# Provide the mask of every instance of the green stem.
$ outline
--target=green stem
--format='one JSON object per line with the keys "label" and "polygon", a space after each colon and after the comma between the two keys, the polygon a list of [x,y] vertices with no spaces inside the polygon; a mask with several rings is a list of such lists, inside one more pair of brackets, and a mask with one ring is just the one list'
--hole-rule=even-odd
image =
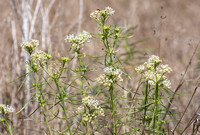
{"label": "green stem", "polygon": [[155,102],[155,107],[153,117],[153,134],[155,135],[156,123],[157,121],[158,123],[158,115],[159,105],[158,107],[159,101],[159,92],[158,83],[156,83],[155,94],[155,100],[154,98]]}
{"label": "green stem", "polygon": [[47,126],[49,131],[50,135],[52,135],[51,129],[49,125],[49,122],[47,118],[44,106],[44,104],[42,104],[42,110],[45,120]]}
{"label": "green stem", "polygon": [[110,61],[109,65],[112,65],[113,63],[112,55],[113,57],[111,50],[112,52],[110,45],[108,49],[109,49],[109,61],[110,59],[109,63]]}
{"label": "green stem", "polygon": [[38,87],[39,85],[38,77],[36,72],[35,72],[36,86],[36,92],[39,92],[39,99],[40,97],[39,101],[41,108],[42,106],[42,110],[45,120],[46,124],[48,128],[50,135],[52,135],[52,133],[51,129],[49,125],[49,122],[47,118],[45,109],[45,105],[43,97],[41,88]]}
{"label": "green stem", "polygon": [[144,135],[145,127],[146,127],[145,123],[146,119],[146,114],[148,107],[147,108],[148,100],[148,86],[149,88],[148,84],[148,80],[146,86],[145,90],[145,94],[144,107],[145,107],[144,110],[143,125],[144,127],[142,134],[143,135]]}
{"label": "green stem", "polygon": [[81,76],[81,81],[82,83],[81,82],[82,91],[83,99],[85,97],[86,93],[84,87],[84,72],[83,71],[81,59],[80,50],[77,51],[79,63],[80,70],[79,68]]}
{"label": "green stem", "polygon": [[113,128],[114,134],[115,135],[117,135],[117,128],[116,115],[116,106],[114,100],[114,92],[113,85],[112,83],[109,90],[110,92],[111,102],[112,112],[113,122],[113,126],[114,130]]}
{"label": "green stem", "polygon": [[59,86],[58,81],[57,79],[54,80],[58,91],[58,92],[61,99],[62,104],[65,117],[67,124],[67,125],[70,135],[72,135],[70,126],[69,121],[66,110],[65,105],[65,101],[62,93]]}
{"label": "green stem", "polygon": [[89,135],[88,132],[89,134],[88,129],[88,122],[86,122],[86,135]]}
{"label": "green stem", "polygon": [[[109,37],[108,33],[109,33],[108,31],[104,29],[105,17],[103,20],[102,18],[101,24],[102,22],[102,26],[101,26],[103,29],[102,38],[103,36],[102,40],[106,49],[105,62],[104,61],[106,67],[108,63],[109,66],[114,66],[113,55],[113,50],[111,49],[115,49],[113,47],[115,46],[115,42],[114,41],[114,45],[111,46],[111,43],[109,41]],[[111,97],[110,103],[112,110],[113,127],[113,131],[114,135],[117,135],[117,127],[116,112],[116,106],[114,96],[114,84],[112,83],[109,89],[110,95],[110,99]],[[107,60],[106,56],[107,57],[108,55],[108,62]],[[113,78],[112,79],[113,81]]]}
{"label": "green stem", "polygon": [[7,129],[10,135],[12,135],[12,132],[6,119],[4,120],[6,121],[4,121]]}

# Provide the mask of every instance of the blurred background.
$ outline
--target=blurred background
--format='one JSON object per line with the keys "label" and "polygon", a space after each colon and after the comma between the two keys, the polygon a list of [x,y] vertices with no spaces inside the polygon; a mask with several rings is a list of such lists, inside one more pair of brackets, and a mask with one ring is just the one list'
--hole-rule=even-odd
{"label": "blurred background", "polygon": [[[27,101],[27,93],[26,88],[19,89],[23,79],[14,83],[9,83],[26,73],[25,61],[28,60],[28,56],[20,47],[20,42],[35,39],[40,40],[40,45],[38,49],[51,53],[58,57],[62,56],[66,56],[71,48],[64,41],[66,34],[79,33],[85,30],[91,33],[97,33],[98,29],[94,20],[89,17],[90,13],[98,9],[102,10],[109,6],[115,10],[115,14],[108,23],[126,27],[126,30],[132,30],[134,37],[126,41],[121,42],[119,55],[123,53],[124,66],[127,73],[131,72],[133,76],[128,85],[135,85],[137,81],[134,71],[134,66],[143,63],[147,57],[153,54],[160,56],[164,63],[169,65],[173,70],[169,77],[172,83],[172,90],[175,91],[179,84],[184,82],[178,90],[179,95],[175,96],[172,108],[178,112],[183,112],[191,98],[193,92],[196,88],[197,90],[187,110],[179,127],[180,129],[184,128],[197,110],[200,104],[200,93],[198,89],[199,79],[200,57],[199,48],[195,49],[200,39],[200,1],[192,0],[116,0],[0,0],[0,76],[0,103],[7,104],[13,106],[16,111],[20,110]],[[91,40],[90,44],[86,45],[84,50],[91,55],[99,56],[102,52],[103,45],[95,39]],[[15,126],[15,134],[20,133],[20,130],[23,129],[23,115],[17,115],[14,113],[11,118]],[[42,134],[38,132],[33,131],[34,134]],[[177,118],[181,117],[181,114],[177,114]]]}

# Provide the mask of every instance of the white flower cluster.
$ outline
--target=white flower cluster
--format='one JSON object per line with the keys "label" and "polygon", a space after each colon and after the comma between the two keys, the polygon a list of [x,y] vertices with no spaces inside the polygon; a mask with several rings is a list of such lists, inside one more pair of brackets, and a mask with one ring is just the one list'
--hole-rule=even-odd
{"label": "white flower cluster", "polygon": [[167,65],[160,64],[162,65],[158,66],[157,70],[160,74],[164,74],[169,73],[173,70]]}
{"label": "white flower cluster", "polygon": [[143,65],[140,65],[134,69],[139,73],[143,73],[145,69],[145,66]]}
{"label": "white flower cluster", "polygon": [[100,17],[107,18],[111,16],[114,15],[115,11],[116,10],[114,10],[110,7],[106,7],[105,10],[96,10],[90,14],[90,17],[97,21],[98,21],[102,18]]}
{"label": "white flower cluster", "polygon": [[13,107],[8,105],[0,104],[0,114],[5,114],[14,112],[14,108]]}
{"label": "white flower cluster", "polygon": [[93,97],[91,96],[87,96],[89,97],[86,97],[82,99],[82,103],[85,105],[88,105],[89,107],[96,108],[99,106],[99,101],[97,100]]}
{"label": "white flower cluster", "polygon": [[98,116],[104,116],[104,111],[99,105],[99,101],[94,98],[95,97],[89,96],[82,99],[83,106],[82,104],[79,108],[78,106],[77,112],[78,114],[82,114],[83,120],[83,121],[88,122],[92,122],[92,120]]}
{"label": "white flower cluster", "polygon": [[158,83],[162,86],[167,87],[165,88],[169,88],[171,87],[171,83],[170,82],[165,75],[166,74],[171,72],[173,70],[167,65],[165,65],[161,64],[162,60],[159,60],[161,59],[157,56],[153,55],[151,56],[150,56],[148,60],[144,64],[139,66],[135,68],[136,72],[142,74],[144,80],[145,80],[146,82],[147,80],[150,85],[156,85],[156,83]]}
{"label": "white flower cluster", "polygon": [[72,46],[76,48],[76,49],[80,49],[84,44],[85,43],[90,41],[88,40],[92,37],[91,34],[87,33],[89,32],[84,31],[78,35],[75,36],[74,34],[67,35],[65,39],[65,41],[72,44]]}
{"label": "white flower cluster", "polygon": [[115,9],[114,11],[111,7],[107,7],[106,6],[105,11],[108,16],[110,16],[114,15],[115,11]]}
{"label": "white flower cluster", "polygon": [[90,14],[90,17],[94,19],[95,20],[99,20],[101,15],[101,11],[97,10],[96,10]]}
{"label": "white flower cluster", "polygon": [[171,88],[171,84],[170,80],[166,79],[164,80],[163,80],[162,84],[167,88]]}
{"label": "white flower cluster", "polygon": [[97,82],[104,85],[104,86],[108,86],[108,87],[113,83],[119,81],[123,81],[122,76],[121,78],[122,73],[120,69],[116,69],[110,66],[111,67],[108,67],[104,68],[104,72],[101,76],[96,79]]}
{"label": "white flower cluster", "polygon": [[21,44],[21,47],[27,51],[31,54],[31,53],[37,48],[35,47],[39,45],[39,41],[37,40],[33,40],[29,41],[23,42]]}
{"label": "white flower cluster", "polygon": [[33,65],[37,67],[39,67],[45,63],[47,62],[47,59],[48,61],[51,57],[51,55],[50,54],[46,54],[46,53],[42,51],[38,51],[38,52],[31,55],[31,60]]}
{"label": "white flower cluster", "polygon": [[148,65],[149,64],[161,63],[163,61],[161,60],[160,60],[159,56],[153,55],[151,55],[147,61]]}

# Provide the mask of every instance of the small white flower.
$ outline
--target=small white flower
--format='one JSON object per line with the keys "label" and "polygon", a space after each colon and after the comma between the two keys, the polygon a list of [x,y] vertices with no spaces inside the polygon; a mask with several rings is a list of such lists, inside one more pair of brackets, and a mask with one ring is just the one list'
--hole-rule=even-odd
{"label": "small white flower", "polygon": [[36,48],[39,44],[39,41],[37,40],[32,40],[30,41],[22,42],[21,45],[21,47],[31,54],[32,54],[32,53]]}
{"label": "small white flower", "polygon": [[90,16],[92,18],[97,21],[100,21],[102,17],[103,18],[106,19],[113,15],[114,15],[115,11],[116,10],[114,10],[110,7],[106,7],[105,10],[97,10],[91,13]]}
{"label": "small white flower", "polygon": [[65,41],[72,44],[72,46],[76,48],[76,49],[80,49],[86,42],[89,42],[89,39],[92,37],[91,34],[87,33],[89,32],[84,31],[78,35],[75,36],[74,34],[67,35],[65,39]]}
{"label": "small white flower", "polygon": [[111,16],[114,15],[115,11],[116,10],[114,10],[110,7],[106,7],[105,10],[107,14],[107,15]]}
{"label": "small white flower", "polygon": [[153,55],[151,55],[147,61],[147,63],[145,63],[147,66],[147,68],[152,69],[153,69],[155,65],[157,66],[158,65],[163,61],[161,60],[160,60],[159,56]]}
{"label": "small white flower", "polygon": [[84,112],[84,108],[85,107],[81,106],[77,108],[77,113],[81,114],[82,113]]}
{"label": "small white flower", "polygon": [[104,71],[104,73],[96,79],[97,82],[104,85],[104,86],[108,86],[108,87],[113,83],[119,81],[123,81],[122,76],[121,78],[122,73],[120,69],[116,69],[110,66],[111,67],[107,67],[103,69]]}
{"label": "small white flower", "polygon": [[167,65],[162,65],[164,64],[160,65],[157,69],[157,70],[160,74],[164,74],[169,73],[173,70]]}
{"label": "small white flower", "polygon": [[38,67],[40,67],[40,65],[42,65],[47,62],[47,59],[48,61],[51,57],[51,55],[47,54],[46,53],[42,51],[38,51],[38,52],[31,55],[31,59],[33,64],[34,65]]}
{"label": "small white flower", "polygon": [[162,60],[157,56],[155,55],[151,55],[153,56],[150,56],[148,60],[143,64],[145,65],[141,65],[135,68],[136,72],[142,74],[142,78],[144,81],[148,81],[149,84],[155,86],[157,84],[158,84],[163,87],[169,88],[171,87],[171,83],[170,82],[165,75],[166,74],[171,72],[173,70],[167,65],[165,65],[161,64]]}
{"label": "small white flower", "polygon": [[2,110],[5,114],[14,112],[14,108],[13,107],[8,105],[0,104],[0,115],[2,112]]}
{"label": "small white flower", "polygon": [[34,46],[38,46],[39,45],[39,41],[37,40],[32,39],[31,42],[33,45]]}
{"label": "small white flower", "polygon": [[145,69],[145,66],[143,65],[141,65],[135,68],[135,69],[137,73],[143,73]]}
{"label": "small white flower", "polygon": [[165,87],[170,89],[171,87],[171,82],[167,79],[166,79],[162,82]]}
{"label": "small white flower", "polygon": [[71,35],[67,35],[65,39],[66,42],[72,43],[72,41],[73,41],[75,37],[74,34],[69,34]]}
{"label": "small white flower", "polygon": [[101,12],[98,10],[95,11],[90,14],[90,17],[95,20],[99,20],[101,15]]}
{"label": "small white flower", "polygon": [[99,105],[99,101],[94,98],[90,96],[83,98],[82,101],[84,105],[88,105],[90,107],[94,107],[95,108]]}
{"label": "small white flower", "polygon": [[146,80],[154,80],[155,78],[155,73],[153,71],[147,70],[149,71],[145,71],[143,75]]}
{"label": "small white flower", "polygon": [[99,105],[99,101],[94,98],[95,97],[89,96],[82,99],[83,106],[82,104],[79,108],[78,106],[77,113],[82,114],[82,120],[88,122],[92,122],[92,120],[98,116],[104,116],[104,111]]}

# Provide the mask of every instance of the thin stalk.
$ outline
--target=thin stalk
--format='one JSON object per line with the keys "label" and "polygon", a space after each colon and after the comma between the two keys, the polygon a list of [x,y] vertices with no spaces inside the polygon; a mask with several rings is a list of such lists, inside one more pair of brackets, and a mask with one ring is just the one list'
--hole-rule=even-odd
{"label": "thin stalk", "polygon": [[109,65],[112,65],[113,63],[112,54],[111,50],[112,52],[110,45],[108,49],[109,49],[109,63],[110,61]]}
{"label": "thin stalk", "polygon": [[117,135],[117,128],[116,115],[116,106],[114,100],[114,93],[113,84],[111,84],[109,91],[110,91],[111,103],[112,110],[113,124],[114,131],[114,135]]}
{"label": "thin stalk", "polygon": [[183,118],[186,112],[187,111],[190,104],[196,92],[199,87],[200,84],[198,84],[197,88],[196,86],[191,97],[183,113],[175,127],[172,132],[173,133],[174,133],[176,129],[181,122],[181,121]]}
{"label": "thin stalk", "polygon": [[[112,46],[111,47],[111,42],[110,44],[108,37],[109,39],[108,31],[104,29],[105,24],[104,26],[105,20],[107,18],[102,18],[101,23],[102,24],[101,27],[103,28],[102,35],[103,38],[102,39],[104,45],[106,49],[105,62],[104,62],[106,67],[107,63],[110,66],[114,66],[113,56],[113,52],[114,48],[112,48],[116,45],[115,44],[114,42]],[[113,82],[109,88],[110,96],[111,100],[110,98],[110,103],[112,110],[113,127],[113,131],[114,135],[117,135],[117,127],[116,112],[116,106],[114,98],[114,85]],[[107,55],[108,57],[108,62],[107,59]]]}
{"label": "thin stalk", "polygon": [[65,105],[65,101],[62,93],[59,86],[58,81],[56,78],[54,81],[56,85],[59,95],[61,99],[62,104],[65,117],[67,124],[67,125],[70,135],[72,135],[70,127],[69,121],[66,110]]}
{"label": "thin stalk", "polygon": [[89,134],[88,129],[88,122],[86,122],[86,135],[89,135],[88,132]]}
{"label": "thin stalk", "polygon": [[45,108],[45,104],[42,102],[44,101],[42,93],[41,88],[38,89],[39,82],[38,79],[37,73],[35,72],[36,86],[36,92],[39,92],[41,100],[40,98],[39,101],[41,108],[42,106],[42,110],[45,120],[46,124],[48,128],[50,135],[52,135],[52,133],[51,129],[49,125],[49,122],[47,118]]}
{"label": "thin stalk", "polygon": [[144,128],[142,134],[143,135],[144,135],[144,133],[146,125],[145,126],[146,116],[147,109],[148,99],[148,86],[149,88],[148,84],[148,80],[146,86],[145,90],[145,94],[144,107],[145,105],[144,112],[143,122]]}
{"label": "thin stalk", "polygon": [[159,102],[159,98],[158,100],[159,96],[159,92],[158,83],[156,83],[155,94],[155,100],[154,98],[155,103],[155,107],[153,117],[153,135],[155,135],[156,123],[158,120],[158,115],[157,117],[158,113],[159,105],[158,107]]}
{"label": "thin stalk", "polygon": [[78,55],[79,67],[80,67],[81,81],[82,83],[81,84],[83,97],[84,98],[86,94],[84,87],[84,72],[83,71],[81,58],[80,54],[80,50],[77,51]]}
{"label": "thin stalk", "polygon": [[10,135],[12,135],[12,132],[6,119],[4,120],[6,121],[4,121],[7,129]]}
{"label": "thin stalk", "polygon": [[48,128],[50,135],[52,135],[51,129],[49,125],[49,122],[46,115],[45,108],[43,107],[45,107],[43,103],[42,106],[41,105],[42,109],[42,110],[45,120],[46,124]]}

